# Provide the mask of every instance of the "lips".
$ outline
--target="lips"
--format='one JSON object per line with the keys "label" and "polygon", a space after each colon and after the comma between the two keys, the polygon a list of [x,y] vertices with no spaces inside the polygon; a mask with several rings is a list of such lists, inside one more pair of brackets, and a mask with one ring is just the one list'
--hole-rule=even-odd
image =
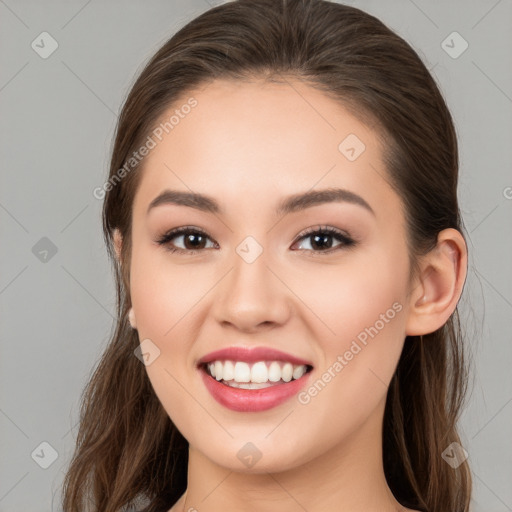
{"label": "lips", "polygon": [[[312,365],[310,361],[272,348],[260,347],[249,349],[245,347],[230,347],[206,354],[196,363],[202,380],[206,388],[217,402],[229,409],[240,412],[258,412],[273,408],[285,402],[299,393],[301,389],[307,385],[311,378]],[[209,374],[207,366],[214,361],[236,361],[240,364],[250,363],[271,362],[275,365],[277,361],[284,362],[287,367],[304,365],[308,368],[306,373],[299,372],[298,378],[290,381],[262,384],[257,386],[268,386],[257,389],[251,389],[255,384],[251,384],[249,389],[243,389],[244,383],[234,387],[232,385],[233,381],[226,382],[222,379],[221,383]],[[247,383],[247,378],[243,380]]]}

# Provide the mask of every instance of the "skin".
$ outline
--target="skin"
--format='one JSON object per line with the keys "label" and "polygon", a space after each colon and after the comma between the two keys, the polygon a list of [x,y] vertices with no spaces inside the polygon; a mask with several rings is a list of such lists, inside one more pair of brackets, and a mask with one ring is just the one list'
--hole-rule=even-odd
{"label": "skin", "polygon": [[[199,104],[146,156],[142,179],[134,200],[130,284],[134,323],[141,341],[149,338],[161,353],[146,369],[158,399],[190,444],[187,491],[171,510],[296,512],[300,507],[310,512],[388,512],[405,509],[396,501],[386,483],[382,463],[381,432],[387,388],[397,365],[406,335],[429,334],[445,323],[456,307],[466,277],[467,253],[461,233],[450,228],[439,233],[438,247],[421,260],[421,273],[410,283],[402,200],[387,183],[379,135],[352,116],[337,102],[297,80],[283,83],[217,81],[193,93]],[[313,362],[309,384],[316,382],[367,326],[372,326],[396,303],[402,308],[308,404],[301,404],[295,397],[267,412],[233,412],[216,402],[205,387],[196,368],[197,360],[212,350],[236,345],[273,347]],[[278,202],[289,195],[330,187],[345,188],[365,198],[375,213],[348,202],[325,203],[279,217],[273,213]],[[215,214],[180,205],[160,205],[146,214],[150,202],[166,188],[203,193],[217,199],[225,213]],[[206,231],[208,240],[196,254],[172,253],[154,242],[170,229],[190,225]],[[358,241],[356,246],[346,247],[335,237],[331,238],[333,249],[314,248],[312,237],[297,237],[306,229],[320,226],[336,227]],[[349,161],[337,148],[348,134],[355,134],[367,147],[355,161]],[[250,265],[235,250],[246,236],[254,236],[264,252]],[[242,464],[236,453],[249,441],[263,454],[251,469]],[[184,237],[177,236],[168,244],[188,251]],[[116,247],[119,252],[123,239],[115,232]]]}

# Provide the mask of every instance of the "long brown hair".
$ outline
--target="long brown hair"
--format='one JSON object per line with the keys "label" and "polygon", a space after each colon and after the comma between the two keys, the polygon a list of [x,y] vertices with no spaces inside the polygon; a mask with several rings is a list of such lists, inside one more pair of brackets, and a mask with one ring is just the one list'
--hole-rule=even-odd
{"label": "long brown hair", "polygon": [[[187,24],[160,48],[142,71],[126,99],[119,118],[112,154],[108,186],[104,186],[103,230],[116,281],[117,295],[117,322],[110,341],[81,397],[80,423],[76,449],[64,481],[63,502],[65,512],[121,510],[142,496],[163,507],[173,506],[187,486],[188,443],[173,424],[154,393],[143,364],[133,354],[140,341],[126,320],[131,303],[129,285],[132,207],[143,163],[126,168],[127,162],[147,138],[165,111],[193,90],[218,78],[240,80],[255,77],[284,82],[291,75],[335,98],[361,120],[374,127],[384,142],[384,158],[390,182],[402,199],[407,223],[407,237],[412,274],[417,271],[418,257],[435,247],[438,233],[445,228],[463,229],[457,198],[458,154],[456,134],[451,115],[433,78],[410,45],[374,17],[358,9],[322,0],[238,0],[212,8]],[[388,391],[383,428],[384,471],[389,485],[397,500],[404,506],[427,512],[468,512],[471,493],[471,478],[467,460],[454,470],[440,455],[453,442],[460,442],[456,426],[466,394],[468,371],[464,355],[460,322],[457,308],[445,326],[428,335],[408,337]],[[121,264],[116,260],[113,242],[114,228],[122,234]]]}

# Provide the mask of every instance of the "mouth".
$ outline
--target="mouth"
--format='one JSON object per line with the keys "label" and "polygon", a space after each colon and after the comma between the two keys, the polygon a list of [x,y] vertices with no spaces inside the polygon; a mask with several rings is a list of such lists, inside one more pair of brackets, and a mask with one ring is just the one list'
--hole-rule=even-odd
{"label": "mouth", "polygon": [[258,390],[286,384],[300,379],[306,374],[312,371],[313,367],[309,364],[294,364],[288,361],[268,360],[257,361],[252,363],[244,361],[222,360],[218,359],[207,363],[200,363],[198,367],[206,375],[224,385],[233,388],[248,390]]}
{"label": "mouth", "polygon": [[252,348],[240,347],[235,346],[213,352],[200,359],[197,364],[197,369],[207,390],[218,403],[231,410],[239,412],[258,412],[273,408],[289,400],[300,392],[309,382],[314,368],[309,361],[271,348],[261,347]]}
{"label": "mouth", "polygon": [[292,398],[310,381],[313,367],[310,361],[301,358],[270,347],[257,347],[231,346],[210,353],[202,357],[197,363],[197,367],[205,387],[216,401],[225,407],[234,411],[245,412],[255,412],[262,411],[275,407]]}

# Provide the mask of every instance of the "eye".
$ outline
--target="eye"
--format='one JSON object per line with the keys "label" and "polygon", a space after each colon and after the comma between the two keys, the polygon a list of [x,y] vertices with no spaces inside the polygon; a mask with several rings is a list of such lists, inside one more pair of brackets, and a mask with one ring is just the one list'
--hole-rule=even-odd
{"label": "eye", "polygon": [[[310,247],[300,247],[299,250],[312,250],[313,252],[330,253],[334,252],[343,247],[350,247],[355,246],[356,242],[346,234],[333,227],[324,226],[310,229],[300,235],[299,236],[299,241],[305,239],[309,239],[313,242],[305,245]],[[332,239],[336,239],[341,243],[333,247]],[[320,250],[314,250],[314,248],[320,248]]]}
{"label": "eye", "polygon": [[[170,252],[174,252],[191,254],[195,254],[206,248],[217,248],[220,246],[215,242],[201,229],[191,226],[186,226],[171,230],[160,237],[156,242]],[[352,247],[357,243],[346,234],[335,228],[327,226],[319,227],[318,226],[300,234],[295,246],[300,240],[306,239],[310,239],[309,247],[299,247],[298,250],[307,250],[311,252],[322,253],[332,253],[344,247]],[[177,243],[184,244],[184,247],[176,247],[176,242],[170,243],[175,239],[181,241]],[[333,248],[333,239],[337,239],[340,243]],[[211,246],[207,246],[208,241],[212,242]]]}
{"label": "eye", "polygon": [[[186,226],[171,230],[159,238],[156,242],[170,252],[175,252],[193,254],[205,248],[205,243],[207,240],[211,240],[205,232],[198,228],[191,226]],[[174,247],[169,243],[175,239],[180,240],[184,244],[184,248]],[[215,247],[216,242],[212,243]]]}

